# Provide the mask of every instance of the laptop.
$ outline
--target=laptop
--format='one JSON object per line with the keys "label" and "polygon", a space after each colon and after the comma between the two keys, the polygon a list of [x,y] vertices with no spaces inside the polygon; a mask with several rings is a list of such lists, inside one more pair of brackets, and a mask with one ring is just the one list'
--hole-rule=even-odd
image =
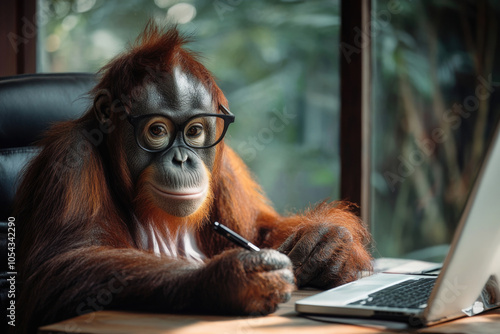
{"label": "laptop", "polygon": [[431,325],[464,316],[470,316],[500,306],[500,134],[500,125],[492,140],[485,159],[468,199],[448,253],[439,272],[427,271],[418,273],[404,274],[381,272],[295,302],[296,312],[312,315],[325,315],[344,318],[348,317],[395,320],[405,322],[410,326],[418,327]]}

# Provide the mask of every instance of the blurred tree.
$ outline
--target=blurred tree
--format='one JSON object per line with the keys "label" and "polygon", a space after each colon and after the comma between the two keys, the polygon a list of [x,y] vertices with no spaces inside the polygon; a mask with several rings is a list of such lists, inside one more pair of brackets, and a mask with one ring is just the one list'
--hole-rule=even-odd
{"label": "blurred tree", "polygon": [[[498,3],[493,1],[400,1],[401,11],[374,35],[373,124],[372,218],[374,235],[380,256],[400,256],[409,252],[408,256],[430,259],[443,257],[445,248],[431,248],[450,242],[493,131],[500,117],[500,106],[498,98],[498,85],[495,81],[500,73],[499,65],[493,61],[498,53],[498,33],[497,24],[500,14]],[[385,10],[390,2],[383,0],[376,0],[374,12]],[[430,246],[427,252],[418,250]]]}

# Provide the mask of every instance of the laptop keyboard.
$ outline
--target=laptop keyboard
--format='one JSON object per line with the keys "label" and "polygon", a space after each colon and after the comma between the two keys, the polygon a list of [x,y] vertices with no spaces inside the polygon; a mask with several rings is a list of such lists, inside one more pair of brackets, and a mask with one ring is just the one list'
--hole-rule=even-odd
{"label": "laptop keyboard", "polygon": [[349,305],[377,306],[380,307],[409,308],[416,309],[422,309],[427,306],[427,302],[435,282],[435,278],[418,278],[420,279],[407,280],[384,289],[378,291],[371,294],[366,298],[350,303]]}

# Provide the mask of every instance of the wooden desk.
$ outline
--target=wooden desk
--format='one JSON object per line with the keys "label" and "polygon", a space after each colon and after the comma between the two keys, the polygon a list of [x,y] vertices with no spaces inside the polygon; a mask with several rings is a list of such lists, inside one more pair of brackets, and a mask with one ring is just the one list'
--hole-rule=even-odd
{"label": "wooden desk", "polygon": [[[322,322],[309,319],[298,315],[294,310],[294,302],[301,298],[314,294],[314,291],[296,291],[289,302],[281,305],[276,313],[263,317],[234,317],[160,314],[135,313],[112,311],[99,311],[40,328],[39,333],[93,333],[118,334],[130,333],[149,334],[168,333],[197,334],[252,334],[265,333],[274,334],[278,333],[295,334],[314,334],[333,333],[337,334],[350,333],[385,333],[389,331],[357,326]],[[500,333],[500,308],[480,316],[459,319],[451,322],[415,331],[401,331],[400,333],[486,333],[496,334]]]}

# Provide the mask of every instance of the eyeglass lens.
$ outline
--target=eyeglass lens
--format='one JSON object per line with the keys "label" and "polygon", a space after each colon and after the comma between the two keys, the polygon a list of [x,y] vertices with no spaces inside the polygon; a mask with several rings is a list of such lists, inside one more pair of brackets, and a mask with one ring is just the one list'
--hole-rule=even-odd
{"label": "eyeglass lens", "polygon": [[[156,115],[151,117],[140,120],[136,129],[136,134],[139,144],[144,148],[155,151],[160,151],[170,146],[175,139],[180,128],[176,128],[175,124],[169,119],[162,116]],[[215,116],[201,116],[189,120],[183,127],[183,137],[184,141],[188,146],[195,147],[204,147],[213,145],[223,136],[224,120]]]}

